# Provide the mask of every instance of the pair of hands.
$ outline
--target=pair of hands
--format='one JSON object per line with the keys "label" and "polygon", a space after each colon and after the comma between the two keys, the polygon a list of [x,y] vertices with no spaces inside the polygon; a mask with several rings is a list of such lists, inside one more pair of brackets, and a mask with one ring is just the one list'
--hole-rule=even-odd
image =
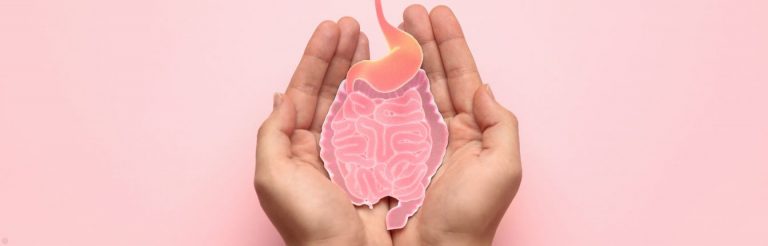
{"label": "pair of hands", "polygon": [[449,141],[444,161],[428,188],[423,205],[402,230],[386,231],[385,220],[388,209],[396,205],[396,201],[385,198],[371,208],[354,206],[344,191],[329,179],[319,155],[318,143],[322,124],[339,86],[350,66],[358,61],[369,59],[368,39],[359,30],[359,24],[350,17],[341,18],[338,22],[326,21],[319,25],[312,36],[285,93],[275,95],[273,111],[259,129],[256,158],[255,187],[262,207],[285,241],[289,245],[490,245],[498,225],[517,190],[521,179],[521,167],[516,117],[496,101],[488,85],[483,84],[457,19],[448,7],[438,6],[428,13],[423,6],[413,5],[404,10],[404,23],[399,27],[414,36],[422,46],[424,54],[423,69],[427,72],[438,108],[449,128]]}

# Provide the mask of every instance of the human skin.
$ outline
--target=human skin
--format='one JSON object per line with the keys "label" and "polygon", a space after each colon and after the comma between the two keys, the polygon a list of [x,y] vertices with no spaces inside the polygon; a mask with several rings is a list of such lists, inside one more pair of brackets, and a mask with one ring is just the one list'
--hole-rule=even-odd
{"label": "human skin", "polygon": [[399,26],[414,36],[422,46],[424,54],[423,68],[427,73],[438,108],[448,126],[449,141],[444,161],[428,187],[423,205],[403,229],[387,231],[385,227],[386,212],[398,202],[393,199],[384,199],[371,208],[354,206],[341,188],[330,181],[319,156],[318,141],[322,124],[339,86],[351,64],[369,58],[368,41],[353,18],[345,17],[336,22],[326,21],[319,25],[310,39],[303,56],[284,94],[275,94],[273,111],[259,129],[256,156],[255,186],[261,206],[288,245],[490,245],[500,221],[518,189],[522,174],[520,161],[517,120],[514,115],[495,100],[489,86],[481,81],[478,71],[456,17],[448,7],[438,6],[428,13],[422,5],[411,5],[404,11],[404,23]]}

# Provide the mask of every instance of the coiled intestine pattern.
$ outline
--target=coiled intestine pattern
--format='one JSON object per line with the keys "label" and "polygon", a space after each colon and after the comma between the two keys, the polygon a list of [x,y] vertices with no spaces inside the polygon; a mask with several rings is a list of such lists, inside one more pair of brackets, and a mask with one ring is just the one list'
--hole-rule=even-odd
{"label": "coiled intestine pattern", "polygon": [[402,202],[421,198],[425,189],[422,181],[427,172],[426,161],[432,148],[429,125],[426,121],[422,105],[422,98],[416,90],[408,90],[402,96],[388,99],[372,98],[360,92],[351,92],[330,126],[336,134],[331,143],[336,147],[334,153],[342,176],[349,193],[355,197],[370,202],[374,202],[385,196],[392,196]]}

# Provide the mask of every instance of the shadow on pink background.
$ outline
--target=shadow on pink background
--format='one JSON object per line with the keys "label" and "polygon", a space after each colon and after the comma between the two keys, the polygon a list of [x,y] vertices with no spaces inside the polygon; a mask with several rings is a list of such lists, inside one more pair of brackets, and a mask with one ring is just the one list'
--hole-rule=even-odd
{"label": "shadow on pink background", "polygon": [[[8,0],[0,2],[0,237],[5,245],[281,245],[280,238],[260,209],[252,185],[256,128],[270,111],[272,92],[283,90],[314,27],[319,21],[349,15],[357,18],[372,40],[373,57],[382,56],[387,49],[375,21],[372,0],[284,1],[145,1],[56,1]],[[712,0],[588,1],[528,0],[502,1],[428,1],[420,2],[430,7],[440,4],[452,6],[462,22],[485,82],[491,84],[497,97],[519,116],[525,177],[519,193],[497,233],[496,245],[768,245],[768,56],[768,2]],[[413,2],[386,0],[383,7],[390,22],[399,23],[402,9]]]}

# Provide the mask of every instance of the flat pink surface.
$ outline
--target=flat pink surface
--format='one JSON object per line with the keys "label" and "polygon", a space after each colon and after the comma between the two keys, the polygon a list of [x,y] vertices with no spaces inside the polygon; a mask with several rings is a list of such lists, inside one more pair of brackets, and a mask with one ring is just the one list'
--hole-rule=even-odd
{"label": "flat pink surface", "polygon": [[[271,109],[271,93],[283,90],[314,27],[320,20],[350,15],[358,18],[372,40],[373,58],[384,54],[386,47],[375,20],[372,1],[219,1],[207,0],[67,1],[3,0],[0,7],[0,245],[280,245],[280,239],[260,209],[252,185],[256,129]],[[558,0],[466,1],[422,1],[429,7],[439,4],[451,5],[464,25],[484,80],[491,84],[497,98],[519,115],[525,176],[519,194],[507,214],[497,235],[497,245],[768,245],[768,65],[768,1],[725,0],[573,1]],[[408,1],[386,0],[384,6],[388,20],[395,22]]]}

